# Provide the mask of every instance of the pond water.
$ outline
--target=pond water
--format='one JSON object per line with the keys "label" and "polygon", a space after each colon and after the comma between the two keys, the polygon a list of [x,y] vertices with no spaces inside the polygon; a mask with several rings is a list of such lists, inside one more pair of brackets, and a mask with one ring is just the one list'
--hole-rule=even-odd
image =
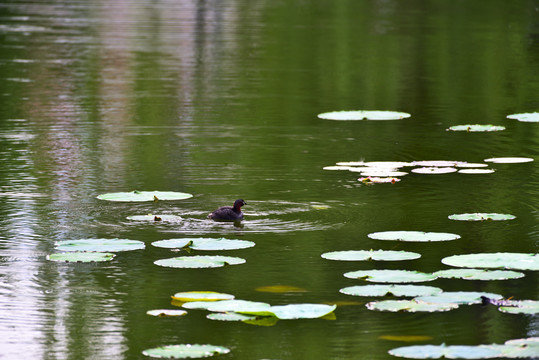
{"label": "pond water", "polygon": [[[358,181],[359,173],[321,169],[338,162],[447,160],[477,162],[493,157],[538,157],[539,125],[505,118],[510,114],[539,110],[539,9],[536,1],[339,0],[293,1],[202,0],[112,1],[4,1],[0,6],[0,357],[8,359],[139,359],[145,349],[167,344],[214,344],[232,349],[223,359],[389,359],[388,349],[411,344],[487,344],[539,335],[538,315],[501,314],[494,306],[466,306],[444,313],[393,313],[368,310],[364,304],[375,299],[340,294],[339,289],[366,283],[342,276],[345,272],[374,269],[399,269],[429,272],[449,268],[440,261],[449,255],[486,252],[539,252],[539,168],[537,162],[489,165],[494,174],[408,174],[395,184],[366,185]],[[172,309],[171,294],[194,290],[218,291],[274,305],[305,303],[338,303],[334,319],[282,320],[268,327],[205,319],[205,311],[191,310],[181,318],[159,318],[145,315],[151,309]],[[189,236],[220,237],[253,241],[254,247],[210,254],[242,257],[247,263],[215,269],[177,269],[155,266],[153,261],[182,254],[149,245],[154,241]],[[114,237],[144,241],[147,249],[119,253],[112,262],[87,264],[47,262],[56,241]],[[440,279],[425,284],[451,291],[486,291],[517,299],[538,299],[538,272],[526,271],[524,279],[483,281]],[[342,262],[323,259],[320,254],[331,251],[373,249],[413,251],[421,254],[421,259],[395,262]],[[117,204],[96,199],[102,193],[134,190],[180,191],[194,194],[189,200]],[[391,229],[456,233],[462,238],[452,241],[421,243],[373,240],[366,235]],[[388,110],[409,112],[411,118],[391,121],[336,121],[317,119],[319,113],[339,110]],[[242,227],[206,220],[206,215],[219,206],[230,205],[239,197],[247,201]],[[511,221],[466,222],[447,219],[453,213],[505,213],[517,216]],[[449,132],[450,125],[489,124],[507,127],[499,132]],[[181,215],[182,221],[159,223],[127,220],[128,216],[150,214]],[[302,292],[262,292],[257,288],[276,285],[297,286]],[[391,337],[421,336],[408,343]]]}

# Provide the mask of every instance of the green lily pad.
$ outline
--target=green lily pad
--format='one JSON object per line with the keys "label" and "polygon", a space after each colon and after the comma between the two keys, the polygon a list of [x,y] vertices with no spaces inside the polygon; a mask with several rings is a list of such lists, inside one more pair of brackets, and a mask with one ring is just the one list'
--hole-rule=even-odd
{"label": "green lily pad", "polygon": [[177,222],[183,220],[181,216],[165,214],[158,214],[156,215],[152,214],[148,214],[146,215],[137,215],[127,216],[127,220],[140,221],[162,222]]}
{"label": "green lily pad", "polygon": [[399,297],[411,297],[431,295],[437,294],[443,292],[440,288],[429,286],[407,285],[363,285],[359,286],[353,286],[344,288],[339,290],[342,293],[354,296],[382,296],[391,295]]}
{"label": "green lily pad", "polygon": [[224,300],[230,300],[234,299],[234,295],[210,291],[191,291],[187,292],[181,292],[175,293],[172,297],[173,299],[181,302],[204,301],[208,301],[208,302]]}
{"label": "green lily pad", "polygon": [[416,297],[414,300],[419,303],[440,304],[444,303],[463,304],[482,304],[482,297],[486,297],[490,299],[502,299],[503,297],[497,294],[482,292],[443,292],[435,295],[433,295]]}
{"label": "green lily pad", "polygon": [[126,192],[108,193],[102,194],[97,196],[98,199],[102,200],[120,202],[133,202],[146,201],[169,200],[181,200],[191,198],[193,195],[187,193],[177,192],[149,191],[133,191],[131,192]]}
{"label": "green lily pad", "polygon": [[170,317],[183,316],[187,314],[187,312],[183,310],[171,309],[156,309],[154,310],[148,310],[146,314],[151,316],[164,317]]}
{"label": "green lily pad", "polygon": [[386,231],[382,232],[377,232],[369,234],[368,235],[369,238],[379,240],[393,240],[409,242],[425,242],[446,241],[455,240],[460,238],[459,235],[450,233],[434,232],[410,231]]}
{"label": "green lily pad", "polygon": [[420,174],[445,174],[454,172],[458,171],[453,167],[421,167],[419,168],[415,168],[411,170],[412,172]]}
{"label": "green lily pad", "polygon": [[282,320],[299,319],[310,319],[319,318],[327,315],[331,313],[336,309],[337,305],[315,304],[287,304],[289,305],[277,306],[272,306],[270,310],[277,318]]}
{"label": "green lily pad", "polygon": [[223,238],[182,238],[178,239],[172,239],[156,241],[151,244],[154,246],[164,248],[181,248],[188,247],[194,250],[214,251],[215,250],[232,250],[248,248],[255,246],[254,242],[243,240],[231,240]]}
{"label": "green lily pad", "polygon": [[367,303],[366,306],[369,310],[385,311],[396,312],[400,311],[409,312],[436,312],[449,311],[458,308],[458,304],[444,303],[437,304],[433,303],[420,303],[413,300],[385,300],[381,301],[376,301]]}
{"label": "green lily pad", "polygon": [[68,253],[61,253],[51,254],[47,256],[47,260],[61,262],[97,262],[108,261],[112,260],[116,255],[112,253],[94,252],[70,252]]}
{"label": "green lily pad", "polygon": [[258,318],[255,316],[247,315],[231,312],[228,312],[224,313],[211,313],[206,316],[207,318],[211,320],[226,321],[238,321],[255,320]]}
{"label": "green lily pad", "polygon": [[500,357],[501,355],[500,351],[488,347],[455,345],[447,346],[443,344],[441,345],[418,345],[401,347],[389,350],[389,354],[399,357],[415,359],[435,359],[439,358],[458,359],[479,359]]}
{"label": "green lily pad", "polygon": [[539,114],[538,112],[535,112],[531,113],[521,113],[508,115],[507,118],[511,119],[515,119],[522,122],[539,122]]}
{"label": "green lily pad", "polygon": [[495,170],[491,169],[476,169],[470,168],[468,169],[464,169],[458,170],[458,173],[469,174],[490,174],[495,172]]}
{"label": "green lily pad", "polygon": [[113,252],[137,250],[145,248],[145,244],[140,241],[124,239],[109,239],[91,238],[89,239],[59,241],[55,243],[56,250],[65,251],[99,252]]}
{"label": "green lily pad", "polygon": [[180,345],[168,345],[145,350],[141,354],[154,358],[180,359],[195,358],[204,358],[222,354],[226,354],[230,352],[230,349],[221,346],[190,344]]}
{"label": "green lily pad", "polygon": [[154,264],[165,267],[180,268],[211,268],[222,267],[228,265],[233,265],[242,264],[246,262],[244,259],[236,257],[222,256],[182,256],[167,259],[163,259],[155,261]]}
{"label": "green lily pad", "polygon": [[539,254],[527,253],[480,253],[476,254],[454,255],[442,259],[442,263],[451,266],[459,267],[482,268],[495,268],[519,270],[539,270]]}
{"label": "green lily pad", "polygon": [[524,277],[526,275],[524,273],[512,271],[504,270],[494,270],[472,269],[450,269],[434,272],[433,274],[440,278],[455,278],[467,280],[499,280],[516,279]]}
{"label": "green lily pad", "polygon": [[498,158],[491,158],[483,160],[486,162],[501,163],[507,163],[505,164],[514,163],[522,163],[531,162],[535,160],[533,158],[521,157],[500,157]]}
{"label": "green lily pad", "polygon": [[364,261],[368,260],[381,261],[392,261],[411,260],[420,258],[422,256],[418,253],[403,251],[379,250],[350,250],[348,251],[338,251],[325,253],[321,255],[321,257],[329,260],[350,261]]}
{"label": "green lily pad", "polygon": [[254,315],[271,316],[272,313],[270,311],[271,305],[266,303],[243,300],[225,300],[208,304],[207,310],[214,312],[234,312],[243,314]]}
{"label": "green lily pad", "polygon": [[492,220],[496,221],[507,220],[511,220],[516,218],[516,216],[509,214],[487,213],[465,213],[461,214],[454,214],[447,217],[452,220],[469,221],[483,221]]}
{"label": "green lily pad", "polygon": [[458,125],[449,127],[447,130],[452,131],[456,131],[477,132],[485,132],[502,131],[506,129],[504,126],[497,126],[489,124],[487,125],[476,124],[474,125],[466,124],[468,125]]}
{"label": "green lily pad", "polygon": [[502,312],[516,314],[539,314],[539,301],[533,300],[522,300],[520,301],[513,301],[511,306],[502,306],[498,308]]}
{"label": "green lily pad", "polygon": [[386,111],[378,111],[359,110],[355,111],[338,111],[322,113],[317,116],[321,119],[332,120],[397,120],[407,118],[411,116],[410,114],[404,112]]}
{"label": "green lily pad", "polygon": [[343,275],[348,278],[359,279],[364,280],[369,282],[392,283],[423,282],[435,280],[437,278],[432,274],[424,273],[416,271],[402,270],[361,270],[359,271],[348,272]]}

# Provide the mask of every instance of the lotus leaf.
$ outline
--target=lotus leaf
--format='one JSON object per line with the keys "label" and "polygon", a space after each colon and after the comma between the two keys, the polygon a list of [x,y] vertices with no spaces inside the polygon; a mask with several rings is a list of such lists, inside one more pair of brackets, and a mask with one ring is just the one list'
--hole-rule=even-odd
{"label": "lotus leaf", "polygon": [[522,122],[539,122],[539,114],[538,112],[535,112],[531,113],[521,113],[508,115],[507,118],[511,119],[515,119]]}
{"label": "lotus leaf", "polygon": [[433,295],[416,297],[414,300],[420,303],[437,304],[445,304],[449,303],[458,304],[482,304],[482,297],[486,297],[492,299],[502,299],[503,297],[497,294],[481,292],[443,292],[435,295]]}
{"label": "lotus leaf", "polygon": [[183,316],[187,314],[187,312],[183,310],[165,309],[154,309],[156,310],[151,310],[147,311],[147,315],[155,316],[160,317],[166,317]]}
{"label": "lotus leaf", "polygon": [[442,263],[451,266],[459,267],[482,268],[497,268],[519,270],[539,270],[539,254],[527,253],[480,253],[476,254],[454,255],[442,259]]}
{"label": "lotus leaf", "polygon": [[531,162],[535,160],[533,158],[519,157],[500,157],[498,158],[491,158],[483,160],[486,162],[501,163],[522,163]]}
{"label": "lotus leaf", "polygon": [[402,112],[388,111],[377,111],[359,110],[357,111],[338,111],[322,113],[317,116],[321,119],[334,120],[395,120],[407,118],[411,116],[410,114]]}
{"label": "lotus leaf", "polygon": [[336,309],[337,305],[315,304],[288,304],[290,305],[276,306],[272,306],[270,310],[277,318],[282,320],[297,319],[310,319],[319,318],[327,315],[331,313]]}
{"label": "lotus leaf", "polygon": [[112,260],[116,255],[112,253],[94,252],[70,252],[68,253],[61,253],[51,254],[47,256],[47,260],[61,262],[97,262],[108,261]]}
{"label": "lotus leaf", "polygon": [[136,215],[128,216],[127,218],[128,220],[139,221],[145,221],[162,222],[160,221],[169,222],[177,222],[183,220],[181,216],[165,214],[160,214],[156,215],[152,214],[148,214],[146,215]]}
{"label": "lotus leaf", "polygon": [[384,300],[382,301],[376,301],[367,303],[366,306],[369,310],[385,311],[396,312],[400,311],[409,312],[434,312],[449,311],[458,308],[458,304],[450,303],[442,303],[438,304],[422,303],[417,302],[414,300]]}
{"label": "lotus leaf", "polygon": [[173,295],[172,298],[175,300],[183,302],[200,301],[207,301],[209,302],[223,300],[230,300],[234,299],[234,295],[210,291],[191,291],[187,292],[180,292]]}
{"label": "lotus leaf", "polygon": [[365,280],[370,282],[391,283],[421,282],[435,280],[436,276],[426,273],[416,271],[402,270],[361,270],[345,273],[344,276],[348,278],[360,279]]}
{"label": "lotus leaf", "polygon": [[459,235],[450,233],[434,232],[410,231],[386,231],[382,232],[377,232],[369,234],[368,235],[369,238],[379,240],[395,240],[409,242],[423,242],[446,241],[454,240],[460,238]]}
{"label": "lotus leaf", "polygon": [[411,170],[412,172],[422,174],[443,174],[455,172],[457,171],[455,168],[451,167],[422,167],[418,168],[415,168]]}
{"label": "lotus leaf", "polygon": [[179,200],[191,198],[193,195],[187,193],[177,192],[149,191],[134,191],[130,192],[125,192],[109,193],[101,194],[96,197],[101,200],[121,202],[133,202],[146,201],[169,200]]}
{"label": "lotus leaf", "polygon": [[180,268],[211,268],[222,267],[228,265],[234,265],[241,264],[246,262],[244,259],[236,257],[222,256],[182,256],[167,259],[163,259],[155,261],[154,264],[165,267]]}
{"label": "lotus leaf", "polygon": [[363,261],[367,260],[382,261],[392,261],[411,260],[420,258],[422,256],[418,253],[403,251],[379,250],[350,250],[348,251],[338,251],[325,253],[321,255],[323,258],[331,260],[348,261]]}
{"label": "lotus leaf", "polygon": [[500,357],[501,355],[500,351],[491,348],[479,346],[467,346],[455,345],[447,346],[443,344],[438,346],[432,345],[420,345],[408,346],[392,349],[388,353],[394,356],[415,359],[432,359],[443,358],[456,359],[460,358],[465,359],[474,359],[493,358]]}
{"label": "lotus leaf", "polygon": [[452,220],[473,221],[498,220],[511,220],[517,218],[513,215],[508,214],[488,213],[465,213],[461,214],[454,214],[447,217]]}
{"label": "lotus leaf", "polygon": [[226,354],[230,352],[230,349],[221,346],[190,344],[183,344],[181,345],[168,345],[145,350],[143,351],[143,355],[155,358],[181,359],[192,358],[204,358],[222,354]]}
{"label": "lotus leaf", "polygon": [[412,297],[439,294],[443,291],[439,288],[430,286],[406,285],[362,285],[360,286],[353,286],[344,288],[339,290],[342,293],[354,296],[382,296],[391,295],[399,297]]}
{"label": "lotus leaf", "polygon": [[256,320],[256,316],[253,316],[247,315],[231,312],[226,312],[224,313],[211,313],[206,316],[207,318],[211,320],[228,321],[239,321],[252,320]]}
{"label": "lotus leaf", "polygon": [[512,271],[502,270],[497,270],[469,269],[450,269],[434,272],[433,274],[440,278],[457,278],[467,280],[499,280],[516,279],[524,277],[526,275],[524,273]]}
{"label": "lotus leaf", "polygon": [[476,124],[474,125],[468,124],[466,125],[458,125],[449,127],[447,130],[454,131],[478,132],[486,132],[501,131],[505,130],[505,126],[497,126],[489,124],[487,125]]}
{"label": "lotus leaf", "polygon": [[458,171],[458,173],[469,174],[490,174],[495,172],[495,170],[489,169],[475,169],[472,168],[468,169],[462,169]]}
{"label": "lotus leaf", "polygon": [[109,239],[89,238],[91,239],[69,240],[56,242],[55,246],[57,250],[64,251],[100,252],[114,252],[136,250],[145,248],[145,244],[141,241],[122,239]]}

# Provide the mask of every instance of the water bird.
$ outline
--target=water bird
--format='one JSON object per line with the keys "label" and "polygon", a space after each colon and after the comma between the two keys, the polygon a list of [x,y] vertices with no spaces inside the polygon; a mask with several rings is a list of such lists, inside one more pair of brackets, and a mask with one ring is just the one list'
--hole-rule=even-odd
{"label": "water bird", "polygon": [[242,199],[239,199],[235,201],[233,206],[225,206],[221,207],[214,211],[208,214],[208,218],[218,221],[238,221],[243,219],[243,212],[241,211],[241,207],[248,204]]}

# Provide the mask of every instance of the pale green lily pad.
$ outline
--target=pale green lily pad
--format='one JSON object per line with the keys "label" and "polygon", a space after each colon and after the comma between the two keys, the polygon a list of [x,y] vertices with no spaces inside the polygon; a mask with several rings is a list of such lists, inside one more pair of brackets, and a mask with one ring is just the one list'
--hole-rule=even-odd
{"label": "pale green lily pad", "polygon": [[282,320],[299,319],[310,319],[319,318],[327,315],[331,313],[336,309],[337,305],[315,304],[288,304],[290,305],[276,306],[272,306],[270,310],[277,318]]}
{"label": "pale green lily pad", "polygon": [[501,157],[497,158],[491,158],[483,160],[486,162],[501,163],[507,163],[505,164],[514,163],[522,163],[533,162],[534,160],[533,158],[521,157]]}
{"label": "pale green lily pad", "polygon": [[368,260],[381,261],[392,261],[411,260],[420,258],[422,256],[418,253],[403,251],[379,250],[350,250],[348,251],[338,251],[325,253],[321,255],[321,257],[329,260],[350,261],[364,261]]}
{"label": "pale green lily pad", "polygon": [[410,114],[404,112],[386,111],[378,111],[358,110],[356,111],[338,111],[322,113],[317,116],[321,119],[332,120],[397,120],[407,118],[411,116]]}
{"label": "pale green lily pad", "polygon": [[364,165],[369,167],[380,168],[386,168],[397,169],[402,167],[406,167],[413,166],[412,163],[399,161],[372,161],[368,162],[365,162]]}
{"label": "pale green lily pad", "polygon": [[442,160],[423,160],[421,161],[413,161],[412,164],[413,166],[430,167],[442,168],[449,167],[453,167],[463,162],[458,161]]}
{"label": "pale green lily pad", "polygon": [[539,270],[539,254],[527,253],[479,253],[475,254],[454,255],[442,259],[442,263],[450,266],[476,268],[495,268],[519,270]]}
{"label": "pale green lily pad", "polygon": [[415,168],[411,170],[412,172],[420,174],[443,174],[452,173],[458,171],[453,167],[421,167],[419,168]]}
{"label": "pale green lily pad", "polygon": [[61,253],[51,254],[47,256],[47,260],[61,262],[99,262],[108,261],[112,260],[116,255],[112,253],[94,252],[70,252],[68,253]]}
{"label": "pale green lily pad", "polygon": [[210,291],[190,291],[188,292],[181,292],[175,293],[172,297],[174,300],[182,302],[203,301],[211,302],[214,301],[226,300],[230,300],[234,299],[234,295],[229,294]]}
{"label": "pale green lily pad", "polygon": [[184,219],[181,216],[165,214],[148,214],[146,215],[137,215],[127,216],[128,221],[129,220],[138,221],[143,221],[162,222],[160,221],[167,222],[178,222]]}
{"label": "pale green lily pad", "polygon": [[478,124],[470,125],[472,124],[468,124],[466,125],[458,125],[449,127],[447,130],[452,131],[456,131],[477,132],[485,132],[502,131],[506,129],[504,126],[497,126],[489,124],[485,125]]}
{"label": "pale green lily pad", "polygon": [[55,246],[57,250],[64,251],[100,252],[115,252],[136,250],[145,248],[145,244],[141,241],[124,239],[112,239],[90,238],[91,239],[69,240],[56,242]]}
{"label": "pale green lily pad", "polygon": [[463,304],[482,304],[482,297],[486,297],[490,299],[502,299],[503,297],[497,294],[482,292],[444,292],[434,295],[416,297],[414,300],[421,303],[438,304],[444,303]]}
{"label": "pale green lily pad", "polygon": [[377,232],[369,234],[368,235],[369,238],[379,240],[393,240],[409,242],[427,242],[444,241],[448,241],[455,240],[460,238],[460,236],[456,234],[439,232],[406,231],[385,231],[383,232]]}
{"label": "pale green lily pad", "polygon": [[183,310],[171,309],[156,309],[154,310],[150,310],[146,312],[147,315],[161,317],[170,317],[183,316],[187,314],[187,312]]}
{"label": "pale green lily pad", "polygon": [[524,277],[526,275],[524,273],[512,271],[504,270],[494,270],[472,269],[448,269],[435,272],[433,274],[440,278],[455,278],[467,280],[499,280],[516,279]]}
{"label": "pale green lily pad", "polygon": [[231,312],[228,312],[224,313],[211,313],[206,316],[207,318],[211,320],[226,321],[238,321],[255,320],[258,318],[255,316],[247,315]]}
{"label": "pale green lily pad", "polygon": [[391,295],[399,297],[411,297],[431,295],[437,294],[443,291],[439,288],[430,286],[408,285],[362,285],[360,286],[353,286],[344,288],[339,290],[341,293],[354,296],[380,297],[388,295]]}
{"label": "pale green lily pad", "polygon": [[369,310],[385,311],[396,312],[400,311],[409,312],[436,312],[449,311],[458,308],[458,304],[444,303],[437,304],[431,303],[420,303],[413,300],[385,300],[381,301],[376,301],[367,303],[366,306]]}
{"label": "pale green lily pad", "polygon": [[359,279],[364,280],[369,282],[392,283],[422,282],[435,280],[437,278],[432,274],[415,271],[403,270],[362,270],[358,271],[348,272],[343,275],[348,278]]}
{"label": "pale green lily pad", "polygon": [[522,300],[520,301],[513,301],[511,306],[503,306],[499,307],[499,311],[507,313],[518,314],[539,314],[539,301],[533,300]]}
{"label": "pale green lily pad", "polygon": [[108,193],[102,194],[97,196],[98,199],[102,200],[120,202],[133,202],[146,201],[169,200],[181,200],[190,198],[194,195],[191,194],[179,192],[148,191],[133,191],[131,192],[126,192]]}
{"label": "pale green lily pad", "polygon": [[375,168],[366,170],[360,172],[361,175],[367,177],[398,177],[407,175],[409,173],[405,172],[394,171],[391,169],[382,169]]}
{"label": "pale green lily pad", "polygon": [[254,315],[271,316],[271,305],[266,303],[261,302],[257,302],[245,300],[223,300],[225,301],[220,301],[209,304],[207,310],[214,312],[234,312],[243,314]]}
{"label": "pale green lily pad", "polygon": [[510,214],[488,213],[465,213],[461,214],[454,214],[447,217],[452,220],[469,221],[485,221],[489,220],[498,221],[507,220],[511,220],[516,218],[516,216]]}
{"label": "pale green lily pad", "polygon": [[401,181],[401,179],[393,177],[375,177],[367,176],[369,177],[364,177],[358,178],[358,181],[362,182],[366,184],[387,183],[391,183],[393,184]]}
{"label": "pale green lily pad", "polygon": [[[206,310],[211,306],[212,306],[214,302],[206,301],[189,301],[191,302],[186,302],[178,305],[186,309]],[[174,304],[174,299],[173,302]],[[226,301],[228,300],[223,300]]]}
{"label": "pale green lily pad", "polygon": [[515,119],[522,122],[539,122],[539,112],[534,112],[532,113],[521,113],[508,115],[507,118],[511,119]]}
{"label": "pale green lily pad", "polygon": [[141,354],[154,358],[180,359],[195,358],[204,358],[229,353],[230,349],[221,346],[190,344],[184,344],[180,345],[167,345],[145,350]]}
{"label": "pale green lily pad", "polygon": [[488,167],[488,164],[480,163],[474,163],[460,162],[456,164],[456,167],[461,168],[475,168]]}
{"label": "pale green lily pad", "polygon": [[491,169],[476,169],[470,168],[468,169],[464,169],[458,170],[458,173],[469,174],[490,174],[495,172],[495,170]]}
{"label": "pale green lily pad", "polygon": [[[352,169],[357,169],[354,167],[350,166],[338,165],[335,165],[331,166],[327,166],[323,167],[323,170],[337,171],[344,170],[349,171]],[[357,168],[362,170],[366,168]]]}
{"label": "pale green lily pad", "polygon": [[415,359],[435,359],[439,358],[458,359],[480,359],[501,357],[501,352],[492,348],[477,346],[469,346],[455,345],[447,346],[444,344],[440,345],[418,345],[401,347],[389,350],[389,354],[399,357]]}
{"label": "pale green lily pad", "polygon": [[254,242],[243,240],[233,240],[222,238],[182,238],[178,239],[172,239],[156,241],[151,244],[154,246],[164,248],[181,248],[188,247],[194,250],[212,251],[219,250],[234,250],[248,248],[255,246]]}
{"label": "pale green lily pad", "polygon": [[221,256],[182,256],[167,259],[163,259],[155,261],[154,264],[165,267],[178,268],[211,268],[222,267],[228,265],[233,265],[242,264],[246,262],[246,260],[237,257]]}

